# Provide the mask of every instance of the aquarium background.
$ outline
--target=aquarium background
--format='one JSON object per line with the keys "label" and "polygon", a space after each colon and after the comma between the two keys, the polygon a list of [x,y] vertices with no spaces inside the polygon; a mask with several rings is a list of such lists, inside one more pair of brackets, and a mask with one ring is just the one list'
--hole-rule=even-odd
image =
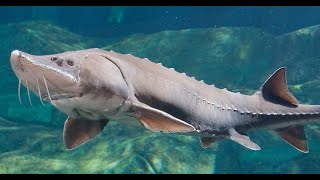
{"label": "aquarium background", "polygon": [[67,117],[47,103],[44,108],[35,94],[31,96],[33,106],[29,105],[26,89],[22,88],[22,106],[19,102],[17,94],[18,82],[10,67],[9,58],[11,51],[17,49],[33,54],[50,54],[95,47],[127,54],[129,53],[142,58],[146,57],[155,62],[160,62],[167,67],[172,67],[181,72],[218,87],[247,94],[253,94],[270,75],[281,66],[287,66],[287,78],[290,90],[301,103],[320,104],[320,25],[320,7],[222,7],[123,7],[0,7],[0,76],[0,173],[166,173],[198,173],[202,174],[227,173],[320,173],[320,127],[316,122],[305,126],[309,144],[309,153],[305,154],[296,150],[270,131],[262,130],[249,133],[251,139],[261,147],[261,151],[254,152],[228,140],[219,142],[206,149],[202,149],[198,137],[194,137],[150,132],[141,128],[134,128],[111,122],[96,138],[74,150],[66,150],[63,145],[62,137],[63,123]]}

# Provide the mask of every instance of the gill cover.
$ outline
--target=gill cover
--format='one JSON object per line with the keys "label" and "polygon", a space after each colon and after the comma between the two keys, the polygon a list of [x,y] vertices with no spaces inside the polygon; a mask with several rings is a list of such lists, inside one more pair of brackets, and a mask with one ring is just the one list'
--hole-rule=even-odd
{"label": "gill cover", "polygon": [[83,86],[89,85],[94,88],[96,89],[103,88],[107,91],[114,93],[116,95],[124,97],[128,97],[128,87],[125,81],[121,71],[119,67],[115,64],[106,58],[100,55],[96,54],[90,54],[85,57],[85,58],[80,67],[80,79],[81,77],[83,83],[87,83]]}

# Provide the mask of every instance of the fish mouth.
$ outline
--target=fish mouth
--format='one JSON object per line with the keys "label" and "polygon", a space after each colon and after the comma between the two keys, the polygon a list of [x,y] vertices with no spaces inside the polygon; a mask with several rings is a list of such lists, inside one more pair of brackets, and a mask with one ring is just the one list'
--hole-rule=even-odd
{"label": "fish mouth", "polygon": [[41,94],[41,96],[42,100],[50,102],[50,98],[52,102],[53,101],[62,100],[69,99],[77,97],[82,97],[83,95],[83,93],[58,93],[52,94],[45,93]]}

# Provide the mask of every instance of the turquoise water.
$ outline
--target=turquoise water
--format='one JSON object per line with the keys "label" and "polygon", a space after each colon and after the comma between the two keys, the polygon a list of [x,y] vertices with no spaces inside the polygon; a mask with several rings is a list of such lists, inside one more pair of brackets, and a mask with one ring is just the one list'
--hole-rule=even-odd
{"label": "turquoise water", "polygon": [[29,103],[26,88],[21,88],[22,105],[18,99],[18,81],[9,64],[10,51],[17,49],[33,54],[43,55],[96,47],[126,54],[130,53],[141,58],[147,57],[154,62],[160,62],[167,67],[172,67],[179,72],[184,72],[189,76],[221,88],[252,95],[278,67],[286,66],[289,89],[301,103],[312,104],[320,104],[319,92],[320,88],[319,66],[320,30],[320,7],[0,7],[2,14],[0,18],[0,57],[1,88],[0,95],[0,173],[209,173],[319,173],[320,137],[320,128],[317,123],[307,124],[305,128],[309,146],[309,154],[301,153],[282,140],[272,132],[261,130],[249,133],[250,138],[261,147],[261,151],[252,151],[228,140],[218,142],[206,149],[202,148],[198,137],[193,137],[170,134],[153,133],[144,129],[131,127],[112,122],[96,138],[74,150],[66,150],[63,144],[62,135],[63,125],[67,116],[57,110],[48,103],[42,106],[38,97],[31,93],[32,107]]}

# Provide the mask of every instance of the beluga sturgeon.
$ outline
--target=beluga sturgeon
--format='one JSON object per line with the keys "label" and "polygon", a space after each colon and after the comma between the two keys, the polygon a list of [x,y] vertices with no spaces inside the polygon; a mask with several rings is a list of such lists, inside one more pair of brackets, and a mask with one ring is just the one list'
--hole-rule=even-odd
{"label": "beluga sturgeon", "polygon": [[63,137],[64,146],[68,149],[73,149],[95,137],[111,120],[118,121],[126,125],[140,126],[154,132],[173,133],[200,137],[201,145],[205,148],[209,147],[212,143],[226,139],[231,140],[251,150],[260,150],[261,148],[249,138],[247,132],[259,129],[265,129],[273,131],[288,143],[300,151],[305,153],[309,151],[303,124],[320,119],[320,105],[309,105],[299,104],[298,100],[289,92],[286,80],[286,68],[282,67],[276,70],[265,82],[255,94],[249,95],[231,92],[226,89],[220,89],[188,76],[184,73],[180,73],[153,62],[146,58],[142,59],[129,54],[122,54],[111,51],[106,51],[95,48],[41,56],[33,55],[17,50],[12,51],[10,61],[14,72],[19,80],[19,98],[21,102],[20,89],[21,83],[27,88],[30,102],[29,90],[33,92],[43,101],[49,102],[56,108],[69,116],[64,124]]}

